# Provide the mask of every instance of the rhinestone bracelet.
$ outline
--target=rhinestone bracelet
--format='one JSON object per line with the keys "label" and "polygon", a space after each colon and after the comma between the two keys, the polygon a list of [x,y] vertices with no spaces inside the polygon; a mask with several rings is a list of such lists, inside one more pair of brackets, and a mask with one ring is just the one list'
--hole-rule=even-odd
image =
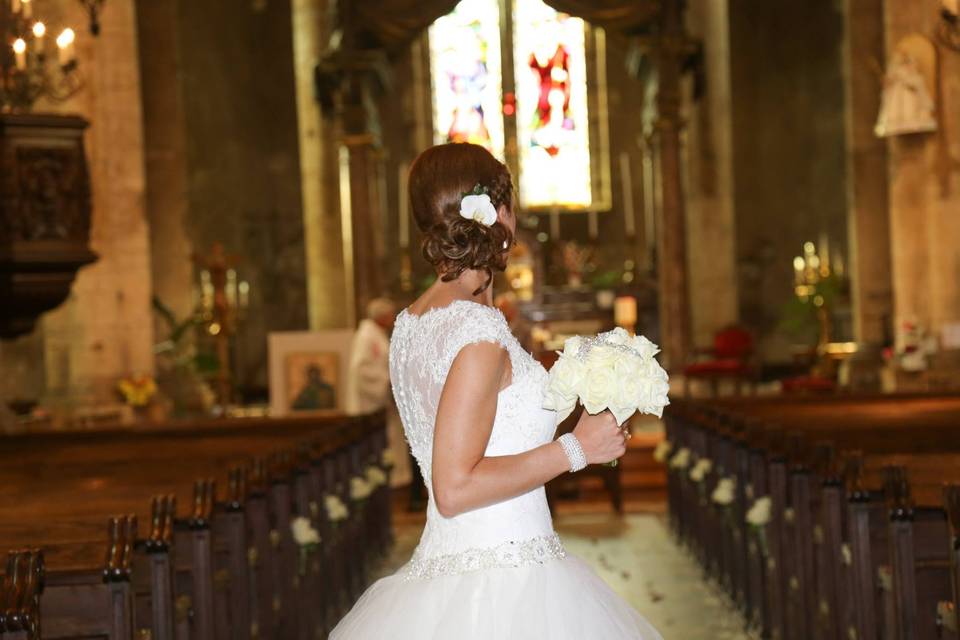
{"label": "rhinestone bracelet", "polygon": [[569,461],[571,472],[576,472],[584,469],[587,465],[587,461],[581,445],[576,437],[573,433],[567,433],[560,436],[557,440],[563,449]]}

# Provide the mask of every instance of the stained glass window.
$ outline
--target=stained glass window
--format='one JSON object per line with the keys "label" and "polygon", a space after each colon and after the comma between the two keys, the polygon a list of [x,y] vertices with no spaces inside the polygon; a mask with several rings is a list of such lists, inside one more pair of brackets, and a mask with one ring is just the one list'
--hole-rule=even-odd
{"label": "stained glass window", "polygon": [[434,143],[455,142],[469,142],[483,145],[501,160],[504,156],[504,133],[501,106],[502,85],[499,0],[462,0],[451,13],[435,21],[429,32],[433,94]]}
{"label": "stained glass window", "polygon": [[585,25],[583,20],[556,11],[540,0],[515,0],[513,43],[517,105],[517,124],[520,171],[520,200],[525,207],[557,206],[575,208],[589,207],[592,201],[585,47]]}

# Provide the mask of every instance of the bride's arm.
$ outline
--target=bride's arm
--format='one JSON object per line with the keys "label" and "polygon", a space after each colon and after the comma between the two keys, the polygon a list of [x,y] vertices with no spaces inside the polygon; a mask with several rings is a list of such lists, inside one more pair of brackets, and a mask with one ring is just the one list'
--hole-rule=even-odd
{"label": "bride's arm", "polygon": [[[433,446],[432,481],[436,506],[442,515],[449,517],[526,493],[570,469],[570,463],[561,446],[555,441],[520,454],[490,457],[484,455],[491,433],[496,412],[498,392],[510,382],[512,373],[507,352],[495,343],[482,342],[462,348],[451,366],[439,402]],[[613,417],[608,412],[590,417],[585,412],[574,432],[580,442],[589,463],[606,462],[617,458],[624,453],[624,441]]]}

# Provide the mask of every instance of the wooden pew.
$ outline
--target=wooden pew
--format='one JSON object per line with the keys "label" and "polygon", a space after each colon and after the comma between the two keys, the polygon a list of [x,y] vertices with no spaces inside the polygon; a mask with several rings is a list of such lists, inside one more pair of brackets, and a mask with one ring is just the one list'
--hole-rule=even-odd
{"label": "wooden pew", "polygon": [[[824,562],[824,557],[840,558],[842,520],[821,518],[823,510],[836,511],[843,498],[835,473],[823,473],[828,465],[809,454],[816,450],[832,459],[831,447],[815,446],[825,439],[835,440],[833,447],[843,451],[861,444],[863,432],[857,433],[858,425],[870,429],[870,445],[884,453],[903,448],[903,413],[919,419],[923,429],[911,432],[907,448],[930,451],[941,450],[956,434],[958,399],[912,398],[809,402],[748,402],[749,420],[733,418],[728,407],[677,404],[668,420],[668,438],[678,446],[690,446],[699,456],[717,456],[717,469],[728,475],[732,469],[741,481],[733,508],[739,522],[748,490],[773,497],[773,517],[766,536],[770,552],[767,570],[759,573],[755,545],[746,544],[747,576],[740,572],[739,550],[731,555],[729,544],[722,545],[723,553],[734,561],[720,559],[721,577],[755,620],[760,618],[764,632],[783,637],[841,637],[835,602],[847,592],[838,591],[836,562]],[[717,515],[683,498],[690,493],[684,474],[671,473],[670,501],[675,530],[698,549],[710,548],[705,544],[717,530],[702,525]],[[789,438],[763,421],[773,416],[795,433]],[[716,554],[704,562],[709,568],[717,564]],[[898,415],[889,408],[907,402]],[[806,456],[796,451],[805,439]],[[743,413],[744,403],[736,402],[737,408]],[[824,626],[822,619],[835,620]]]}
{"label": "wooden pew", "polygon": [[[178,495],[193,508],[171,526],[159,505],[171,505],[169,498],[154,500],[153,511],[144,520],[151,523],[149,539],[133,542],[133,559],[141,548],[152,567],[169,547],[176,548],[176,580],[165,581],[160,570],[150,578],[145,607],[152,622],[136,625],[155,637],[304,637],[323,634],[318,625],[332,625],[331,614],[301,624],[297,613],[302,610],[293,596],[300,576],[296,575],[297,552],[288,524],[295,511],[290,489],[302,472],[293,473],[294,465],[256,460],[249,471],[230,465],[282,445],[289,454],[297,444],[304,464],[330,467],[342,448],[358,447],[354,465],[341,468],[340,473],[358,473],[357,465],[379,459],[383,427],[381,417],[322,425],[326,444],[310,441],[318,425],[300,420],[252,424],[247,422],[190,429],[179,427],[148,430],[16,437],[9,439],[0,458],[0,475],[5,487],[34,485],[32,500],[0,522],[0,544],[12,546],[27,540],[39,546],[53,546],[78,556],[79,567],[87,572],[91,588],[105,568],[95,559],[104,549],[104,540],[63,530],[59,541],[16,522],[71,521],[86,529],[105,512],[131,511],[137,514],[157,487]],[[72,621],[49,603],[57,601],[50,587],[68,567],[59,556],[48,556],[45,591],[41,608],[44,619]],[[140,607],[124,606],[120,597],[116,616],[131,617]],[[229,488],[226,501],[216,502],[216,481]],[[179,609],[182,619],[178,629],[171,632],[169,623]],[[319,519],[319,508],[308,514],[301,502],[297,514]],[[43,479],[48,468],[58,468],[56,481]],[[118,572],[119,582],[130,587],[129,573]],[[80,489],[86,494],[82,500],[70,500]],[[381,524],[389,525],[388,512],[381,515]],[[135,585],[146,572],[136,572]],[[310,596],[322,603],[321,593]],[[42,459],[46,467],[37,467],[37,459]],[[114,637],[130,637],[124,630]]]}

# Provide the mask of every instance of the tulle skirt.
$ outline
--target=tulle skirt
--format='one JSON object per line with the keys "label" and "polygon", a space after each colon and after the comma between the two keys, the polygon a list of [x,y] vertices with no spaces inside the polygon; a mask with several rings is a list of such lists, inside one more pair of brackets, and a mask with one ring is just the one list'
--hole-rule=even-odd
{"label": "tulle skirt", "polygon": [[581,559],[568,554],[564,558],[516,568],[497,568],[431,578],[407,578],[403,571],[380,580],[371,586],[329,636],[331,640],[597,640],[641,639],[662,640],[661,636],[644,618],[622,599]]}

